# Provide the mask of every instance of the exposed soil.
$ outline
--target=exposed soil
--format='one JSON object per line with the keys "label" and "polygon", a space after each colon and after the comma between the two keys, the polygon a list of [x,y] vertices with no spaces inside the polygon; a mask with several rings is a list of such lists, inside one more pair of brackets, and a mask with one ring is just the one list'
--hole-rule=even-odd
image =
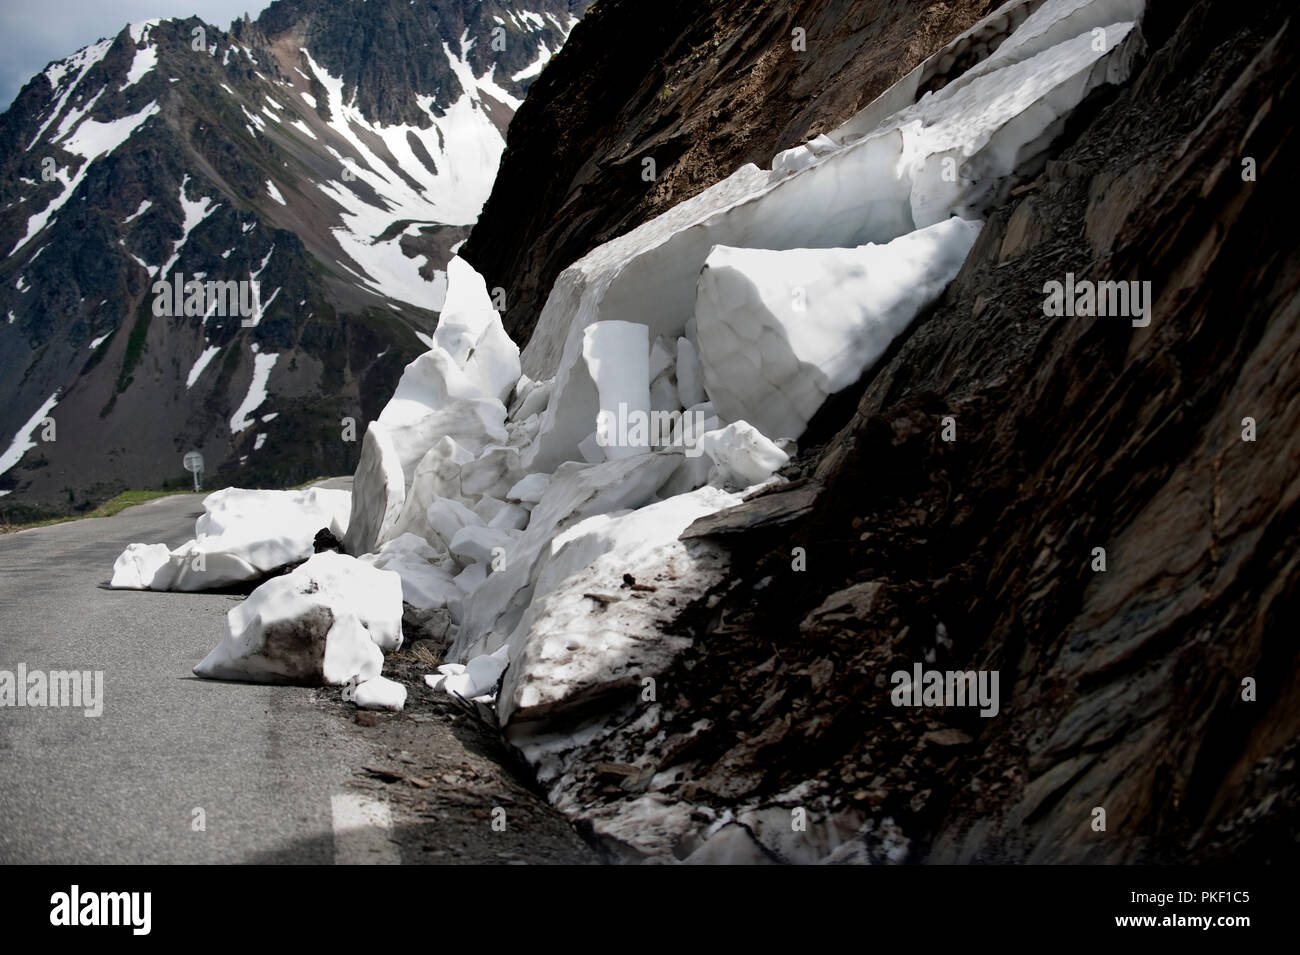
{"label": "exposed soil", "polygon": [[403,864],[592,864],[600,861],[569,824],[535,789],[514,755],[480,718],[440,690],[435,692],[424,683],[423,675],[436,672],[437,659],[420,643],[417,648],[407,647],[386,655],[384,675],[405,685],[409,694],[403,712],[358,710],[353,704],[343,702],[338,687],[316,690],[318,701],[337,719],[348,722],[383,754],[370,763],[356,767],[355,789],[383,793],[393,815],[393,838],[399,842]]}

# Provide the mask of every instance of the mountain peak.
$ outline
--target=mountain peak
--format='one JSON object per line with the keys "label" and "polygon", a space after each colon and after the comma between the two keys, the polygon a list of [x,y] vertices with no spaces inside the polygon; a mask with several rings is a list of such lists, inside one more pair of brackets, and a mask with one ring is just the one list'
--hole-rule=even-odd
{"label": "mountain peak", "polygon": [[[56,419],[102,466],[89,474],[65,443],[27,451],[0,476],[6,507],[74,508],[123,487],[153,486],[172,475],[176,446],[199,446],[216,472],[273,483],[311,478],[306,447],[319,452],[324,422],[366,416],[372,390],[384,391],[433,330],[446,286],[445,266],[490,192],[511,116],[586,4],[562,0],[527,0],[522,4],[457,0],[277,0],[259,18],[236,20],[227,32],[196,17],[141,19],[47,67],[28,82],[0,122],[7,148],[0,149],[0,240],[9,254],[0,269],[1,446],[19,446],[30,415],[57,391]],[[177,278],[242,288],[258,313],[235,322],[204,307],[199,315],[154,312]],[[255,391],[266,428],[234,431],[229,424]],[[324,459],[340,471],[354,464],[356,447],[334,439]]]}

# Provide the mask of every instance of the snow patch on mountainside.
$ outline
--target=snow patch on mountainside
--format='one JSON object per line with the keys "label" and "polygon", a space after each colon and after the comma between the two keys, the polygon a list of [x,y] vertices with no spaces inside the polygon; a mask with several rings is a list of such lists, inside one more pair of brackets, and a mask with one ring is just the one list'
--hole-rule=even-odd
{"label": "snow patch on mountainside", "polygon": [[188,373],[186,381],[186,390],[192,388],[204,370],[210,362],[220,350],[220,346],[211,346],[207,346],[196,360]]}
{"label": "snow patch on mountainside", "polygon": [[48,128],[62,112],[69,99],[89,70],[105,56],[112,44],[113,40],[104,40],[84,48],[66,59],[48,67],[44,74],[52,89],[58,91],[64,77],[75,70],[76,76],[59,92],[59,98],[27,148],[32,149],[40,140]]}
{"label": "snow patch on mountainside", "polygon": [[25,233],[8,254],[14,254],[43,229],[53,216],[70,198],[96,159],[111,152],[127,140],[141,124],[160,111],[155,101],[137,113],[104,123],[85,118],[72,134],[60,144],[61,148],[82,157],[83,161],[74,176],[69,178],[65,168],[58,168],[54,174],[63,187],[61,193],[42,211],[29,217]]}
{"label": "snow patch on mountainside", "polygon": [[232,434],[237,434],[256,423],[255,419],[248,417],[263,404],[267,397],[267,385],[271,372],[279,357],[278,353],[259,353],[254,355],[254,370],[246,396],[232,416],[230,422]]}
{"label": "snow patch on mountainside", "polygon": [[3,455],[0,455],[0,476],[5,473],[18,463],[27,451],[37,445],[31,437],[32,432],[57,404],[59,393],[56,391],[37,409],[26,423],[21,426]]}
{"label": "snow patch on mountainside", "polygon": [[131,66],[122,85],[123,90],[138,82],[157,65],[158,57],[156,47],[149,46],[137,49]]}
{"label": "snow patch on mountainside", "polygon": [[[382,242],[375,240],[399,218],[427,224],[467,225],[475,221],[491,189],[505,141],[484,107],[484,95],[519,104],[491,81],[491,73],[477,79],[467,63],[446,51],[465,92],[440,117],[434,112],[433,97],[420,97],[420,106],[430,113],[429,127],[371,124],[358,108],[344,101],[343,80],[333,76],[303,51],[312,72],[325,89],[331,127],[350,147],[347,156],[331,150],[348,167],[351,179],[319,183],[319,188],[339,204],[344,225],[332,232],[346,254],[362,268],[367,286],[378,292],[419,307],[439,309],[442,301],[436,283],[419,276],[421,260],[404,255],[397,238]],[[412,140],[432,159],[436,173],[416,153]],[[373,196],[355,185],[369,186]]]}

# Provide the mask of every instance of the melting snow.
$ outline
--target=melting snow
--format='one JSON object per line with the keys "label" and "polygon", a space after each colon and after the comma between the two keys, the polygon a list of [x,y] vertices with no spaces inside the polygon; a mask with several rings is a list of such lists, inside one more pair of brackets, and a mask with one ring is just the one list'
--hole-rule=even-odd
{"label": "melting snow", "polygon": [[102,155],[110,153],[129,138],[140,125],[160,111],[156,103],[150,103],[138,113],[105,123],[89,119],[83,120],[78,128],[61,145],[64,150],[77,154],[85,160],[70,180],[64,167],[56,169],[56,177],[63,185],[63,191],[43,211],[29,217],[25,234],[8,254],[15,253],[43,228],[51,217],[65,204],[86,174],[91,164]]}
{"label": "melting snow", "polygon": [[0,458],[0,475],[4,474],[17,464],[27,451],[36,446],[37,442],[30,437],[32,432],[57,404],[59,394],[57,390],[42,404],[25,424],[19,428],[9,447]]}
{"label": "melting snow", "polygon": [[152,205],[152,201],[145,198],[135,212],[122,221],[124,225],[129,223],[143,215]]}
{"label": "melting snow", "polygon": [[158,58],[157,49],[154,45],[137,49],[131,66],[121,89],[125,89],[135,84],[157,65]]}
{"label": "melting snow", "polygon": [[191,388],[196,382],[205,368],[220,350],[220,346],[207,346],[197,359],[187,375],[186,386],[187,390]]}
{"label": "melting snow", "polygon": [[77,75],[65,88],[43,124],[27,148],[32,149],[43,135],[49,126],[61,112],[72,94],[88,71],[106,55],[113,42],[112,40],[103,40],[79,51],[71,57],[50,66],[45,73],[52,89],[57,90],[64,76],[73,70],[77,70]]}
{"label": "melting snow", "polygon": [[[378,293],[419,307],[439,310],[444,289],[418,275],[422,259],[406,257],[397,238],[381,243],[373,241],[399,218],[464,226],[475,221],[491,189],[505,142],[485,109],[489,98],[516,108],[519,101],[500,89],[489,74],[476,78],[469,65],[443,45],[464,92],[441,116],[435,114],[432,97],[420,97],[419,106],[430,114],[430,127],[371,125],[356,107],[344,102],[342,79],[330,75],[303,50],[310,68],[325,89],[332,129],[350,146],[345,156],[330,148],[336,158],[349,164],[357,182],[369,186],[379,198],[376,206],[346,180],[321,183],[321,189],[343,207],[342,226],[332,232],[345,253],[362,268],[362,280]],[[415,140],[439,170],[436,174],[422,161],[411,141]]]}
{"label": "melting snow", "polygon": [[165,278],[169,275],[171,267],[175,264],[184,245],[192,232],[201,222],[218,209],[220,205],[213,205],[211,197],[203,196],[196,200],[189,200],[186,195],[186,186],[190,177],[186,173],[179,190],[179,201],[183,216],[183,235],[174,245],[172,256],[160,270],[160,277]]}
{"label": "melting snow", "polygon": [[254,356],[254,370],[247,394],[231,418],[230,425],[232,434],[237,434],[256,423],[249,417],[267,398],[267,385],[270,375],[279,355],[271,353],[259,353]]}

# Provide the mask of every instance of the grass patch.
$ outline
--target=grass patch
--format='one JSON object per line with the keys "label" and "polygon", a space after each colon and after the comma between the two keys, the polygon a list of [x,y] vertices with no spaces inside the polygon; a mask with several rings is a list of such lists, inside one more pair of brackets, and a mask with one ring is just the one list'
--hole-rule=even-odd
{"label": "grass patch", "polygon": [[144,503],[150,500],[192,492],[187,489],[181,490],[160,490],[128,491],[120,493],[92,510],[82,514],[50,518],[27,523],[11,524],[0,521],[0,533],[5,533],[69,522],[89,518],[110,517],[129,507]]}
{"label": "grass patch", "polygon": [[152,311],[147,309],[139,313],[128,340],[124,358],[116,385],[114,397],[127,389],[133,380],[132,374],[139,360],[143,353],[152,317]]}

